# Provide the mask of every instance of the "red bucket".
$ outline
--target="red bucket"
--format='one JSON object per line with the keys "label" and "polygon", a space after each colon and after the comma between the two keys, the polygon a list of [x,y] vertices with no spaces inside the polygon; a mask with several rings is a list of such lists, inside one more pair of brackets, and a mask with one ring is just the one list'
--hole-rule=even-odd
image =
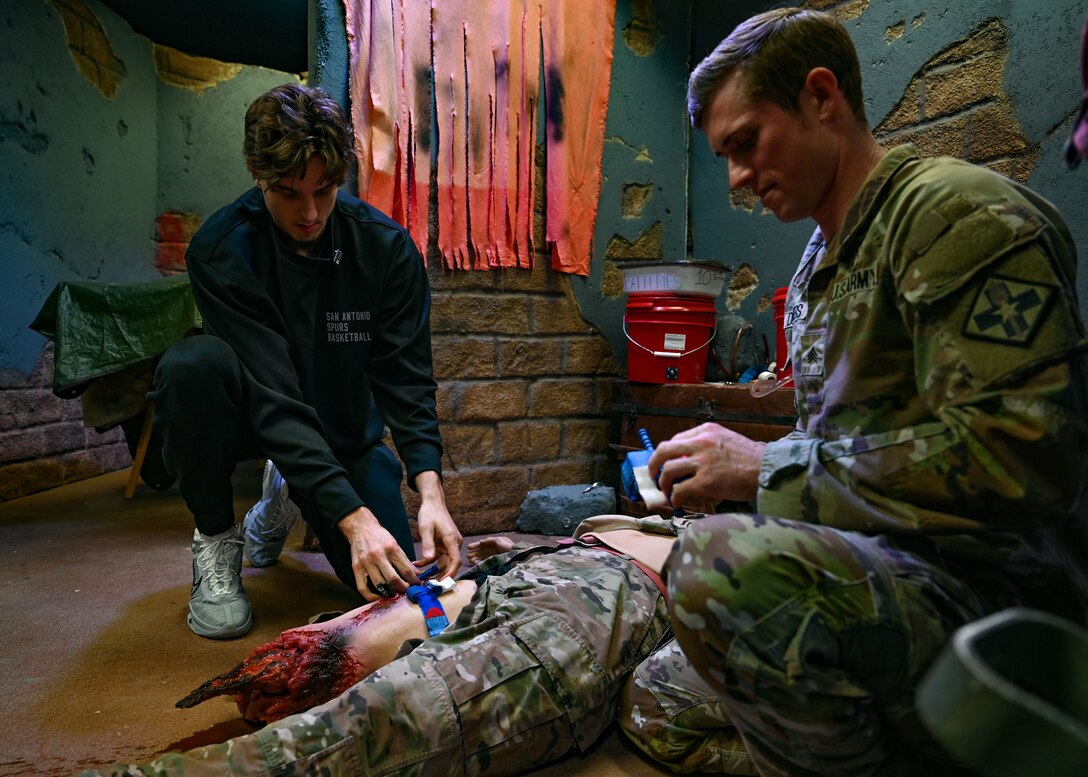
{"label": "red bucket", "polygon": [[624,332],[628,340],[628,381],[657,384],[672,383],[701,383],[705,380],[709,350],[716,330],[716,307],[714,298],[686,295],[661,296],[654,294],[633,294],[628,297],[624,322]]}

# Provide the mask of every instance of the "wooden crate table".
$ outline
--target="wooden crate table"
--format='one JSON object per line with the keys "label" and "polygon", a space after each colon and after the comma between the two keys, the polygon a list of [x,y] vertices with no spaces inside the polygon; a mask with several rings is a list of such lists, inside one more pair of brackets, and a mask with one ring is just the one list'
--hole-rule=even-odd
{"label": "wooden crate table", "polygon": [[[707,422],[715,422],[757,441],[771,441],[781,438],[794,428],[796,417],[793,387],[784,387],[762,397],[754,397],[750,390],[751,384],[652,384],[624,383],[619,394],[619,400],[614,406],[614,439],[617,456],[615,482],[620,485],[619,469],[628,450],[642,448],[637,431],[645,427],[655,445],[667,440],[677,433]],[[627,500],[619,485],[617,492],[619,512],[627,514],[646,515],[644,504]]]}

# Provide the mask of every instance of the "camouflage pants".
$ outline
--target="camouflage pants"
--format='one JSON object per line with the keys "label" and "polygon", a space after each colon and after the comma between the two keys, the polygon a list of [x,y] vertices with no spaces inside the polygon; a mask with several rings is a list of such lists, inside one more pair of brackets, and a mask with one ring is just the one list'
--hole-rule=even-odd
{"label": "camouflage pants", "polygon": [[618,719],[621,729],[636,746],[652,759],[676,772],[687,773],[694,771],[735,775],[754,775],[758,772],[726,708],[723,695],[700,677],[674,639],[644,660],[630,677],[622,693]]}
{"label": "camouflage pants", "polygon": [[655,647],[670,625],[661,592],[632,562],[607,552],[575,547],[550,553],[516,552],[489,559],[481,566],[482,572],[504,573],[486,578],[470,605],[444,633],[421,643],[414,651],[379,670],[332,701],[222,744],[162,757],[145,766],[118,766],[110,774],[121,775],[411,775],[509,775],[558,758],[574,748],[588,748],[613,719],[619,690],[630,671]]}
{"label": "camouflage pants", "polygon": [[[626,688],[620,720],[627,734],[647,753],[678,771],[709,770],[735,774],[797,775],[949,774],[951,765],[935,763],[942,757],[918,721],[913,702],[913,688],[957,627],[1013,603],[982,595],[967,582],[949,573],[924,541],[897,542],[815,525],[743,514],[726,514],[695,522],[681,537],[666,566],[670,612],[682,655],[674,648],[654,654],[639,667]],[[740,739],[752,758],[744,758]]]}

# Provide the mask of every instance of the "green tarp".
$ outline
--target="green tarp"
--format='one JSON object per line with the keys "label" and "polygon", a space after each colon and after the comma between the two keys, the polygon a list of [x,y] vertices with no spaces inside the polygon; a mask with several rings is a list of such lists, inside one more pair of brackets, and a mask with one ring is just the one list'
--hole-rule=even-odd
{"label": "green tarp", "polygon": [[136,283],[114,283],[64,282],[56,286],[29,327],[55,342],[53,391],[61,395],[95,378],[102,377],[158,356],[193,328],[201,326],[201,319],[194,302],[187,276],[182,275],[160,280]]}

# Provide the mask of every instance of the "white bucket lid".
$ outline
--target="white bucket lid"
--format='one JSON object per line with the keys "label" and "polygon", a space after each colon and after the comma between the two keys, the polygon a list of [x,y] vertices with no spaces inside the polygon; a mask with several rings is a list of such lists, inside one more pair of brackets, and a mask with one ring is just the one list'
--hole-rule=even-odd
{"label": "white bucket lid", "polygon": [[622,262],[618,264],[624,276],[624,291],[629,294],[638,293],[656,293],[691,294],[717,298],[722,291],[727,271],[723,266],[714,263],[685,260],[669,262],[656,261],[648,262]]}

